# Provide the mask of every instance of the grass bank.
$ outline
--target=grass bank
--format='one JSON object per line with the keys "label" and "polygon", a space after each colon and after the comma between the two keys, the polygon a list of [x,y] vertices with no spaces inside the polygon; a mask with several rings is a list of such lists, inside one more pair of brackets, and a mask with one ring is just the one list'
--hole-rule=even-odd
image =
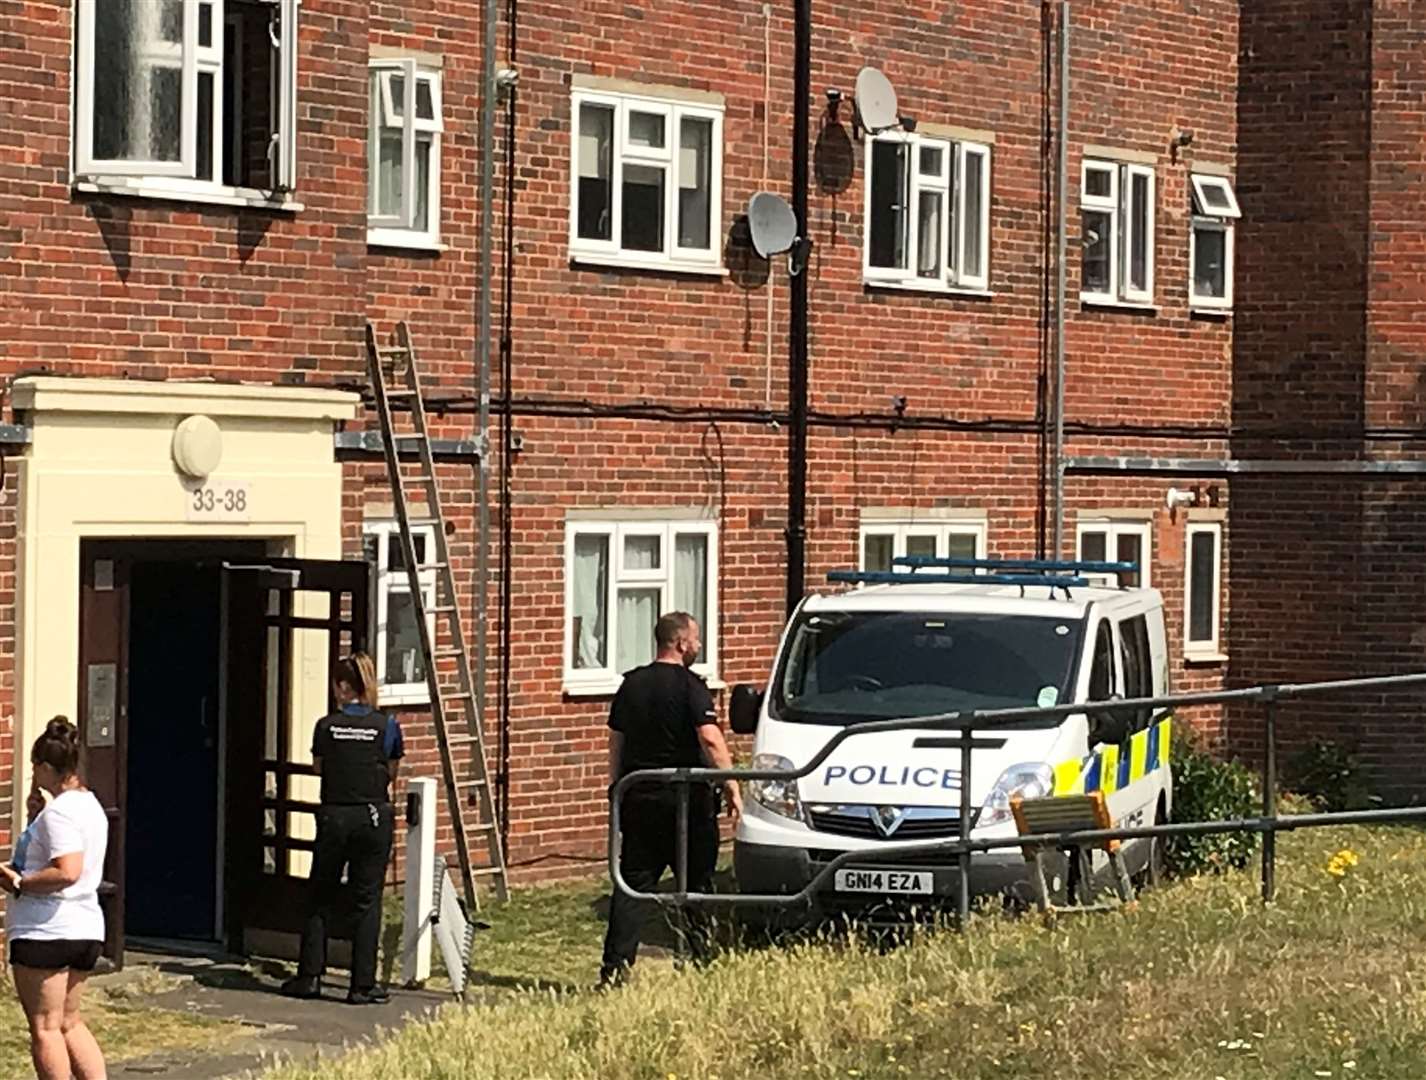
{"label": "grass bank", "polygon": [[[1099,1080],[1105,1076],[1239,1080],[1334,1077],[1410,1080],[1426,1076],[1426,831],[1329,830],[1281,839],[1279,903],[1264,910],[1255,874],[1193,879],[1150,893],[1131,911],[1062,920],[1053,928],[1032,919],[980,918],[966,935],[943,933],[883,954],[845,943],[732,954],[702,973],[649,967],[626,989],[607,995],[545,989],[517,991],[466,1009],[453,1008],[378,1045],[315,1068],[277,1068],[264,1080],[740,1080],[744,1078],[915,1078]],[[483,962],[521,979],[588,985],[601,929],[585,897],[564,891],[547,894],[548,915],[584,921],[577,953],[570,938],[524,908],[508,941],[482,936]],[[1340,849],[1352,849],[1359,861],[1331,860]],[[525,942],[534,946],[525,965],[516,963]]]}

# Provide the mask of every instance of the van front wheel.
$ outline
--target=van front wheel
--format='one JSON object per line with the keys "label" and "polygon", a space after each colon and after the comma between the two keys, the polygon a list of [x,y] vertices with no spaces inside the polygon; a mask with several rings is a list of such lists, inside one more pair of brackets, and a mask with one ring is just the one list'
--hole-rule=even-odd
{"label": "van front wheel", "polygon": [[[1163,884],[1167,877],[1165,838],[1161,836],[1150,837],[1148,856],[1135,884],[1138,891],[1157,888]],[[1161,801],[1157,808],[1154,825],[1167,824],[1167,816]]]}

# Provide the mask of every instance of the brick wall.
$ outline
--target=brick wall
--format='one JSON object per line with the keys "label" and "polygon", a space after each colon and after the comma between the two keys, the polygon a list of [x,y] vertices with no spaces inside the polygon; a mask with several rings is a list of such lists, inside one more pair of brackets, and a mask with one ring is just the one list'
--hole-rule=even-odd
{"label": "brick wall", "polygon": [[[1407,469],[1420,457],[1421,306],[1426,295],[1419,257],[1425,185],[1419,166],[1426,151],[1426,114],[1421,103],[1426,4],[1394,0],[1344,3],[1279,0],[1243,9],[1239,190],[1246,216],[1240,231],[1239,296],[1234,345],[1234,448],[1237,456],[1286,461],[1329,460],[1354,468]],[[1235,545],[1234,622],[1231,649],[1234,681],[1302,680],[1419,670],[1426,659],[1426,610],[1414,585],[1426,478],[1400,471],[1383,475],[1275,475],[1236,480],[1231,524]],[[1419,789],[1422,696],[1398,694],[1374,699],[1343,698],[1285,708],[1283,734],[1289,753],[1316,738],[1357,746],[1380,784],[1400,792]],[[1232,723],[1234,745],[1256,755],[1261,744],[1261,714],[1245,709]]]}
{"label": "brick wall", "polygon": [[[789,191],[792,29],[785,6],[746,0],[628,5],[606,0],[521,3],[517,35],[502,34],[501,55],[520,70],[513,142],[502,116],[497,132],[496,303],[510,303],[514,376],[507,388],[526,447],[512,462],[511,858],[598,852],[603,844],[604,700],[562,692],[564,521],[568,510],[615,506],[716,506],[720,522],[722,679],[762,680],[782,621],[786,430],[761,415],[786,403],[786,269],[747,261],[732,228],[755,190]],[[1419,453],[1421,422],[1423,139],[1423,0],[1271,0],[1243,7],[1228,0],[1073,5],[1067,454],[1400,461]],[[0,310],[6,375],[40,365],[75,374],[353,384],[363,381],[362,320],[411,319],[425,367],[448,393],[473,394],[478,253],[479,3],[307,1],[301,29],[299,190],[304,209],[294,214],[70,193],[70,5],[60,0],[0,0],[0,179]],[[809,587],[854,560],[860,509],[984,510],[994,555],[1032,555],[1045,536],[1044,425],[1054,278],[1054,4],[817,3],[813,66]],[[1066,515],[1132,507],[1154,515],[1154,580],[1164,591],[1178,688],[1419,665],[1426,615],[1401,570],[1419,550],[1422,480],[1263,476],[1215,477],[1072,474]],[[722,223],[732,273],[725,278],[572,265],[568,256],[570,83],[582,74],[715,91],[725,99]],[[881,66],[916,120],[994,132],[990,297],[936,296],[863,286],[865,147],[852,139],[850,93],[861,65]],[[365,242],[367,58],[374,45],[441,57],[445,121],[441,252],[370,249]],[[1079,166],[1089,145],[1153,157],[1158,180],[1154,310],[1097,309],[1079,304]],[[1232,557],[1227,667],[1182,662],[1183,522],[1162,509],[1167,485],[1219,484]],[[1195,316],[1188,307],[1189,172],[1197,162],[1234,169],[1239,201],[1237,308],[1231,317]],[[443,467],[463,602],[474,610],[475,475],[468,462]],[[0,751],[5,757],[13,707],[13,539],[0,516]],[[360,520],[390,500],[380,465],[356,459],[345,464],[347,551],[360,552]],[[1386,771],[1413,715],[1385,702],[1365,750]],[[1254,720],[1203,718],[1212,735],[1255,750]],[[435,765],[421,713],[409,713],[413,771]],[[506,149],[514,153],[514,250],[503,249]],[[469,411],[440,418],[440,435],[470,437]],[[1310,730],[1341,733],[1345,714],[1323,708]],[[846,94],[834,122],[824,111],[829,86]],[[499,659],[492,648],[487,698],[497,702]],[[574,864],[547,858],[529,873],[560,873]],[[513,259],[513,292],[506,298],[498,273]]]}

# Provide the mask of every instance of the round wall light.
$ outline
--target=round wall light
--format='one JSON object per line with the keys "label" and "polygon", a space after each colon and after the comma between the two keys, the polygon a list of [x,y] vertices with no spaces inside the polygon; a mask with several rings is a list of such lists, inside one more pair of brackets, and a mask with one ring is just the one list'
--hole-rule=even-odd
{"label": "round wall light", "polygon": [[185,476],[195,479],[206,479],[219,465],[222,455],[222,433],[217,423],[205,414],[186,417],[177,426],[173,435],[172,454],[175,465]]}

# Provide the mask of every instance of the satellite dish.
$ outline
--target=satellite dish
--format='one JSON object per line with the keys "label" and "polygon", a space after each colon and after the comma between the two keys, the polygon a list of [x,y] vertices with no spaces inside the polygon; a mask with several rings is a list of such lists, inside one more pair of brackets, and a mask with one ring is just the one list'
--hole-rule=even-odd
{"label": "satellite dish", "polygon": [[759,255],[765,259],[791,249],[797,238],[798,228],[795,213],[787,202],[778,195],[763,190],[753,195],[748,208],[748,220],[752,245]]}
{"label": "satellite dish", "polygon": [[863,67],[857,76],[855,91],[855,106],[861,126],[868,131],[875,133],[896,127],[899,123],[896,93],[889,80],[875,67]]}

